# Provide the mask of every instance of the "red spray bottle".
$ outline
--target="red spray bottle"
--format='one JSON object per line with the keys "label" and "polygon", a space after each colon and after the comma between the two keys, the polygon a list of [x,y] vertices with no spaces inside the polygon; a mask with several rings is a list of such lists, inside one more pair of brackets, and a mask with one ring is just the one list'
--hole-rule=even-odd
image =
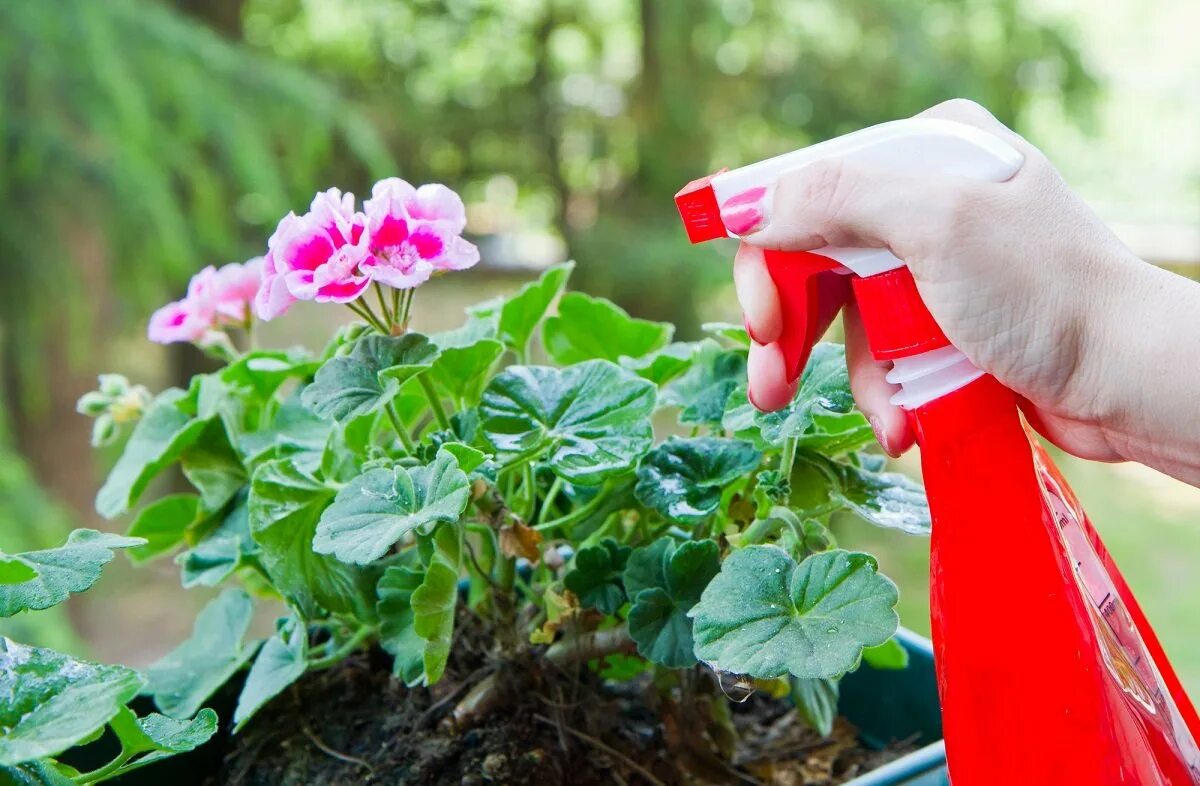
{"label": "red spray bottle", "polygon": [[[1137,602],[1072,492],[1021,419],[1014,394],[974,365],[948,341],[924,305],[905,263],[884,249],[824,248],[811,252],[766,252],[767,267],[781,295],[785,325],[780,343],[790,376],[799,376],[817,336],[821,276],[850,275],[873,357],[894,363],[888,379],[902,387],[892,401],[906,410],[916,432],[933,523],[931,542],[931,616],[949,774],[955,786],[1178,786],[1200,784],[1200,721]],[[882,124],[778,157],[692,182],[675,199],[692,243],[729,236],[718,213],[724,199],[758,185],[770,189],[780,175],[824,157],[839,157],[913,173],[942,173],[997,182],[1011,178],[1024,162],[1021,154],[996,137],[969,126],[943,120],[914,119]]]}

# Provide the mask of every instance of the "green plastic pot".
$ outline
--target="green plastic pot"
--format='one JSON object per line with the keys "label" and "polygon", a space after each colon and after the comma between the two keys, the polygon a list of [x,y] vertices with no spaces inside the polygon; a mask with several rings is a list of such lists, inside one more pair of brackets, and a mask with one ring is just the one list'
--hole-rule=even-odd
{"label": "green plastic pot", "polygon": [[849,782],[846,786],[947,786],[945,756],[932,647],[928,639],[901,628],[895,636],[909,654],[909,664],[904,670],[878,670],[864,664],[856,671],[843,678],[840,688],[839,712],[859,729],[862,742],[878,749],[893,742],[915,738],[920,749]]}

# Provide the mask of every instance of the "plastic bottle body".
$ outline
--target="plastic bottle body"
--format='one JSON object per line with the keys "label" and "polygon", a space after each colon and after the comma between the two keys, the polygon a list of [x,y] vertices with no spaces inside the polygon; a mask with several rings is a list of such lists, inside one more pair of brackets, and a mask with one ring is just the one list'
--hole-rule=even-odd
{"label": "plastic bottle body", "polygon": [[1198,782],[1186,749],[1192,738],[1177,711],[1157,672],[1160,653],[1143,652],[1149,672],[1139,677],[1130,642],[1113,643],[1113,624],[1104,618],[1104,604],[1088,595],[1080,569],[1082,565],[1109,576],[1100,555],[1084,553],[1073,532],[1094,535],[1086,521],[1063,516],[1046,494],[1047,464],[1039,461],[1018,412],[1013,394],[986,375],[965,386],[911,411],[922,454],[922,467],[933,519],[931,542],[931,618],[951,779],[966,786],[1059,786],[1063,784],[1173,786]]}

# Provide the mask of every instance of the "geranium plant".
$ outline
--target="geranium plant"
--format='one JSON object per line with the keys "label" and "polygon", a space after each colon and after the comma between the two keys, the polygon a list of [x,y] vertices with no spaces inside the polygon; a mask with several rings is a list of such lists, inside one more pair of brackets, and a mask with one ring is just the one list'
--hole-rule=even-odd
{"label": "geranium plant", "polygon": [[[194,490],[158,498],[136,511],[127,537],[80,531],[59,550],[9,556],[0,563],[0,615],[45,607],[89,586],[117,547],[137,562],[175,553],[184,586],[226,587],[199,615],[192,636],[142,676],[7,642],[0,682],[0,764],[34,781],[92,783],[197,744],[217,727],[207,702],[233,676],[248,667],[232,719],[238,731],[289,685],[372,647],[387,651],[395,678],[415,689],[442,680],[462,627],[487,632],[489,666],[444,713],[460,731],[499,709],[522,681],[582,668],[614,681],[650,672],[668,693],[673,672],[712,669],[726,685],[748,681],[791,692],[808,722],[826,734],[833,720],[838,679],[866,658],[881,666],[903,666],[904,652],[895,642],[897,589],[869,555],[836,548],[829,517],[844,510],[877,525],[921,533],[929,524],[923,493],[912,481],[882,469],[867,421],[852,408],[842,347],[818,345],[791,404],[782,412],[759,414],[745,400],[746,335],[740,327],[710,324],[702,341],[672,342],[673,326],[634,318],[609,301],[565,290],[572,264],[553,267],[515,293],[471,307],[461,328],[427,335],[409,329],[414,293],[431,276],[473,266],[479,251],[462,237],[466,212],[452,190],[391,179],[379,183],[358,211],[352,196],[333,189],[318,195],[306,215],[284,217],[261,260],[199,272],[183,300],[164,307],[150,321],[151,340],[196,342],[226,360],[221,369],[155,395],[110,376],[79,407],[98,421],[98,442],[134,422],[123,452],[97,496],[97,511],[108,519],[132,512],[155,477],[177,465]],[[297,299],[344,304],[356,317],[319,352],[253,348],[254,321],[279,318]],[[108,725],[124,743],[120,757],[99,770],[83,774],[53,759]],[[265,604],[282,613],[266,640],[247,638],[254,608]],[[151,696],[162,714],[138,719],[124,705],[139,690]],[[66,703],[80,722],[60,722]]]}

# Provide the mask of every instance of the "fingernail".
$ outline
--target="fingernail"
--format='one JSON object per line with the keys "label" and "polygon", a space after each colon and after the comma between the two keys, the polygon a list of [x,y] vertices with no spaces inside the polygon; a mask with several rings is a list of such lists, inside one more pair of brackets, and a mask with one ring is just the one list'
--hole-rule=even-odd
{"label": "fingernail", "polygon": [[747,317],[743,314],[743,326],[749,336],[754,343],[761,344],[767,343],[762,341],[755,335],[750,322]]}
{"label": "fingernail", "polygon": [[764,197],[767,191],[765,187],[759,186],[740,192],[724,202],[721,209],[721,218],[727,229],[735,235],[745,235],[759,230],[768,224]]}
{"label": "fingernail", "polygon": [[869,422],[872,428],[876,438],[885,453],[890,456],[895,457],[889,447],[887,438],[881,422],[879,418],[874,416],[869,418]]}

